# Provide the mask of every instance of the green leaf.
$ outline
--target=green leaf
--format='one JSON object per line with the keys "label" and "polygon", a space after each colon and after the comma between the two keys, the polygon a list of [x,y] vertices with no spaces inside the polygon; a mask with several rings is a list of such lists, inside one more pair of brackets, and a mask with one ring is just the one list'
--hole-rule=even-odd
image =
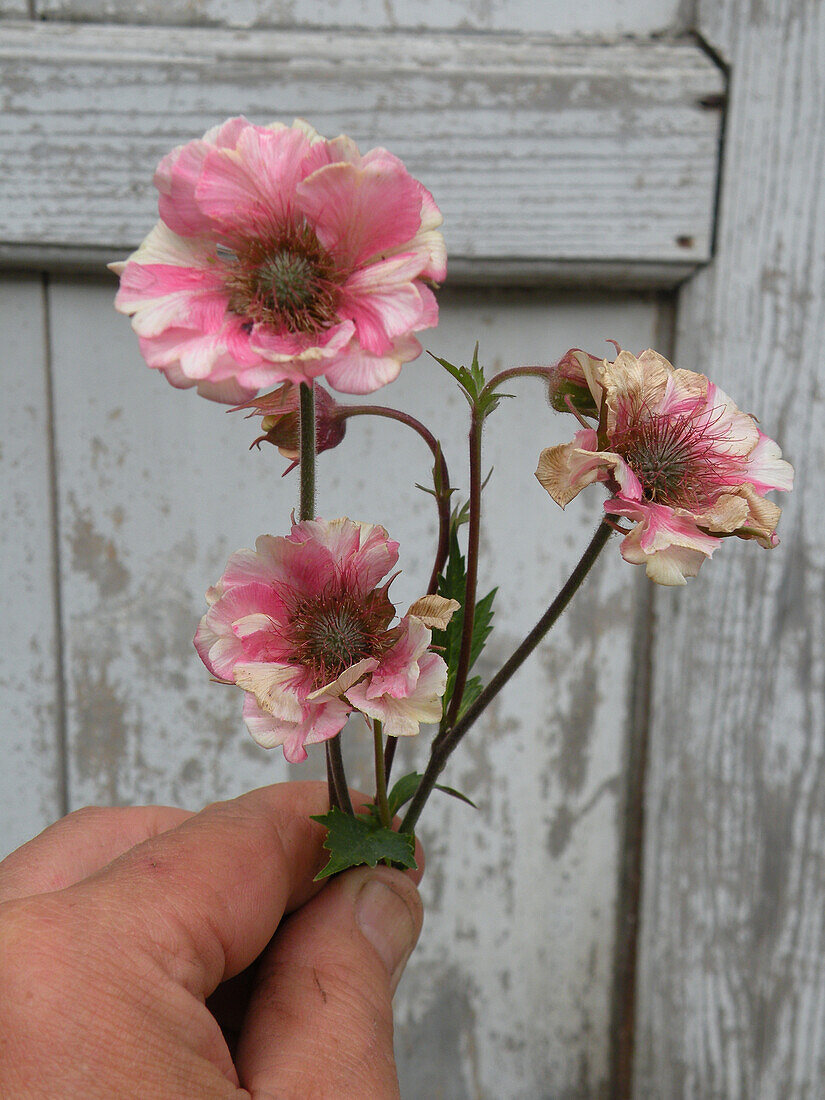
{"label": "green leaf", "polygon": [[478,697],[481,693],[483,689],[483,685],[480,676],[468,678],[457,717],[461,718],[471,705]]}
{"label": "green leaf", "polygon": [[469,669],[473,666],[483,650],[487,640],[492,631],[492,621],[494,614],[492,607],[497,591],[496,587],[476,602],[473,623],[473,629],[470,653],[470,660]]}
{"label": "green leaf", "polygon": [[335,807],[326,814],[313,816],[312,820],[317,821],[329,830],[322,846],[331,852],[330,860],[315,877],[317,881],[349,868],[361,865],[373,867],[382,860],[416,870],[417,866],[414,856],[415,841],[411,834],[403,834],[385,828],[370,814],[352,816]]}
{"label": "green leaf", "polygon": [[[413,772],[399,779],[394,785],[388,797],[391,812],[395,815],[403,806],[413,798],[423,777],[421,773]],[[453,788],[439,784],[434,784],[436,789],[462,801],[477,809],[476,804],[467,796]]]}
{"label": "green leaf", "polygon": [[420,773],[412,772],[398,779],[388,794],[388,801],[390,812],[394,816],[408,802],[413,798],[420,782],[422,777]]}
{"label": "green leaf", "polygon": [[[462,605],[454,615],[445,631],[433,630],[433,645],[439,647],[448,669],[447,685],[443,699],[443,714],[447,713],[454,688],[463,628],[463,608],[466,592],[466,563],[458,541],[458,526],[462,513],[456,509],[451,526],[448,558],[444,572],[439,579],[438,594],[447,599],[455,599]],[[493,604],[498,589],[494,589],[476,602],[471,643],[469,668],[471,669],[481,654],[492,630]],[[466,684],[461,714],[481,690],[481,682],[475,677]],[[476,692],[468,701],[468,692]]]}
{"label": "green leaf", "polygon": [[442,365],[459,384],[472,406],[475,406],[485,385],[484,373],[478,361],[478,343],[476,343],[470,368],[453,364],[447,360],[429,353],[435,361]]}
{"label": "green leaf", "polygon": [[479,808],[468,796],[457,790],[446,785],[436,784],[434,788],[447,794],[465,803],[475,809]]}

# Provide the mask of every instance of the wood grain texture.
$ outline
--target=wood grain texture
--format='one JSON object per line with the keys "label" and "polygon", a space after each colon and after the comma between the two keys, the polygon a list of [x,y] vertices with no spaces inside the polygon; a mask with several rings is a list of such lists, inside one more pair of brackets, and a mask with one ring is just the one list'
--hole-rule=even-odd
{"label": "wood grain texture", "polygon": [[136,245],[155,221],[156,199],[150,178],[160,155],[230,114],[245,113],[258,122],[304,115],[325,133],[350,132],[364,148],[385,143],[428,185],[445,213],[447,243],[453,259],[483,270],[485,260],[511,262],[511,270],[545,261],[675,265],[679,270],[707,259],[712,226],[720,111],[701,104],[723,91],[723,76],[693,43],[560,44],[549,39],[475,36],[174,29],[47,24],[7,24],[0,28],[0,51],[6,107],[0,126],[0,138],[6,151],[5,201],[0,212],[0,239],[36,260],[45,245],[65,251],[103,246],[122,251]]}
{"label": "wood grain texture", "polygon": [[58,630],[53,569],[53,537],[48,372],[42,279],[30,277],[18,280],[0,279],[0,329],[3,333],[3,395],[0,404],[0,531],[3,537],[0,626],[0,859],[60,815],[62,750],[58,654]]}
{"label": "wood grain texture", "polygon": [[[397,997],[398,1046],[405,1096],[486,1100],[605,1096],[623,756],[632,665],[633,574],[611,546],[573,608],[451,762],[446,780],[476,797],[480,812],[438,795],[424,813],[426,930]],[[280,753],[260,750],[243,729],[237,690],[211,683],[190,642],[209,586],[220,575],[228,554],[264,530],[285,533],[298,490],[274,450],[247,451],[257,426],[189,393],[175,391],[143,365],[129,324],[111,309],[113,286],[57,283],[52,304],[61,496],[63,580],[72,803],[170,801],[192,806],[270,781],[322,772],[322,753],[313,753],[307,766],[288,769]],[[550,415],[537,381],[510,386],[519,398],[504,404],[487,428],[484,466],[495,471],[486,491],[481,591],[500,583],[498,629],[484,658],[483,675],[490,676],[542,611],[587,542],[599,514],[598,500],[577,501],[561,514],[532,477],[540,448],[571,436],[573,420]],[[351,421],[342,447],[319,457],[319,513],[382,522],[402,545],[402,569],[392,593],[402,608],[420,594],[431,567],[436,533],[432,500],[412,485],[429,477],[430,455],[417,436],[394,423],[363,418]],[[476,292],[442,296],[442,322],[426,342],[435,352],[466,361],[477,338],[486,363],[503,367],[516,354],[546,363],[590,332],[604,333],[636,348],[651,343],[656,307],[643,299]],[[465,487],[466,404],[441,368],[423,357],[374,398],[419,414],[444,440],[454,482]],[[345,751],[352,780],[370,790],[371,748],[360,722],[346,732]],[[424,763],[424,741],[412,738],[399,749],[398,775]]]}
{"label": "wood grain texture", "polygon": [[270,26],[295,27],[359,27],[367,29],[449,29],[463,31],[509,31],[533,33],[613,35],[671,33],[689,29],[692,3],[681,0],[579,0],[575,5],[566,0],[506,0],[314,0],[132,0],[127,5],[120,0],[34,0],[39,18],[127,23],[219,25],[237,27]]}
{"label": "wood grain texture", "polygon": [[637,1096],[739,1100],[825,1096],[825,576],[822,472],[825,454],[822,353],[825,342],[825,191],[825,6],[815,0],[762,3],[714,0],[708,7],[707,35],[732,64],[731,96],[717,254],[713,264],[686,288],[680,301],[677,364],[710,373],[745,408],[759,412],[764,431],[780,440],[798,475],[780,526],[783,544],[771,554],[747,545],[724,546],[687,592],[659,595],[654,663],[650,772],[639,995]]}

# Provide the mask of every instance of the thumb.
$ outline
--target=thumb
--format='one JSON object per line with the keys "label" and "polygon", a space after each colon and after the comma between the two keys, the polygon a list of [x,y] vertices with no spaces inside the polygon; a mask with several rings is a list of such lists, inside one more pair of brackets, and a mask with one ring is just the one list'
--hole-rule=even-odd
{"label": "thumb", "polygon": [[393,1053],[392,996],[404,966],[418,938],[424,916],[420,898],[412,878],[388,867],[360,868],[338,877],[282,924],[270,948],[262,958],[257,986],[249,1007],[236,1058],[241,1082],[254,1097],[302,1100],[310,1096],[319,1100],[389,1100],[400,1097]]}

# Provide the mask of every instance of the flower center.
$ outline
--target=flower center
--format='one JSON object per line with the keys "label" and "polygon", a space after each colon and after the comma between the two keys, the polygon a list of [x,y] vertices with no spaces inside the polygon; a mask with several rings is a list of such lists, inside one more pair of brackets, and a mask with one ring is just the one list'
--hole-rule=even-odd
{"label": "flower center", "polygon": [[294,612],[290,626],[293,660],[309,669],[316,688],[332,682],[346,669],[361,660],[375,655],[380,649],[382,632],[386,628],[388,617],[383,607],[379,607],[372,593],[364,602],[353,595],[341,592],[326,594],[304,602]]}
{"label": "flower center", "polygon": [[315,288],[315,272],[312,264],[306,255],[288,250],[283,250],[264,263],[259,270],[259,282],[263,290],[270,293],[274,306],[285,311],[304,309],[313,299]]}
{"label": "flower center", "polygon": [[337,674],[364,657],[369,655],[371,648],[362,624],[349,608],[323,610],[309,626],[306,639],[306,650],[309,656],[313,657],[328,669],[337,668]]}
{"label": "flower center", "polygon": [[614,450],[621,455],[639,479],[645,498],[656,503],[696,510],[710,504],[724,488],[718,468],[724,457],[714,451],[715,438],[709,424],[692,416],[661,416],[653,415],[631,424],[612,441]]}
{"label": "flower center", "polygon": [[265,240],[255,239],[231,256],[225,279],[231,311],[245,318],[248,324],[261,324],[281,332],[315,335],[336,323],[340,288],[345,276],[337,269],[334,259],[321,245],[311,228],[303,223],[284,227],[277,235]]}

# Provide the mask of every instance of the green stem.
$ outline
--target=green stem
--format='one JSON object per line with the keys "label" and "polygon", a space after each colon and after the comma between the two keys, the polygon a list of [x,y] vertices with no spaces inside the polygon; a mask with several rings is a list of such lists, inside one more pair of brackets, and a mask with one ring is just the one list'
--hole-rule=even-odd
{"label": "green stem", "polygon": [[445,565],[449,551],[450,495],[449,473],[442,451],[440,443],[423,423],[412,416],[399,410],[388,407],[373,405],[339,406],[336,412],[337,419],[344,420],[355,416],[372,415],[395,420],[408,426],[422,438],[433,454],[434,462],[433,474],[435,489],[435,496],[438,513],[439,533],[435,560],[427,592],[433,595],[437,590],[438,579]]}
{"label": "green stem", "polygon": [[425,803],[449,757],[464,735],[554,625],[584,580],[612,533],[611,525],[603,521],[599,526],[580,560],[556,597],[534,627],[455,725],[437,736],[433,744],[428,766],[401,826],[402,832],[413,832]]}
{"label": "green stem", "polygon": [[376,801],[379,808],[382,825],[386,828],[391,828],[392,821],[389,808],[387,793],[387,784],[384,760],[384,748],[382,730],[382,723],[376,719],[373,723],[374,749],[376,784]]}
{"label": "green stem", "polygon": [[299,430],[300,482],[299,521],[315,519],[315,476],[316,436],[314,382],[300,383],[300,413]]}
{"label": "green stem", "polygon": [[469,461],[470,483],[468,540],[466,561],[467,565],[461,641],[454,685],[449,708],[441,729],[449,729],[456,722],[465,688],[470,666],[477,583],[481,514],[482,481],[481,466],[481,442],[483,419],[476,404],[472,412],[469,439]]}

